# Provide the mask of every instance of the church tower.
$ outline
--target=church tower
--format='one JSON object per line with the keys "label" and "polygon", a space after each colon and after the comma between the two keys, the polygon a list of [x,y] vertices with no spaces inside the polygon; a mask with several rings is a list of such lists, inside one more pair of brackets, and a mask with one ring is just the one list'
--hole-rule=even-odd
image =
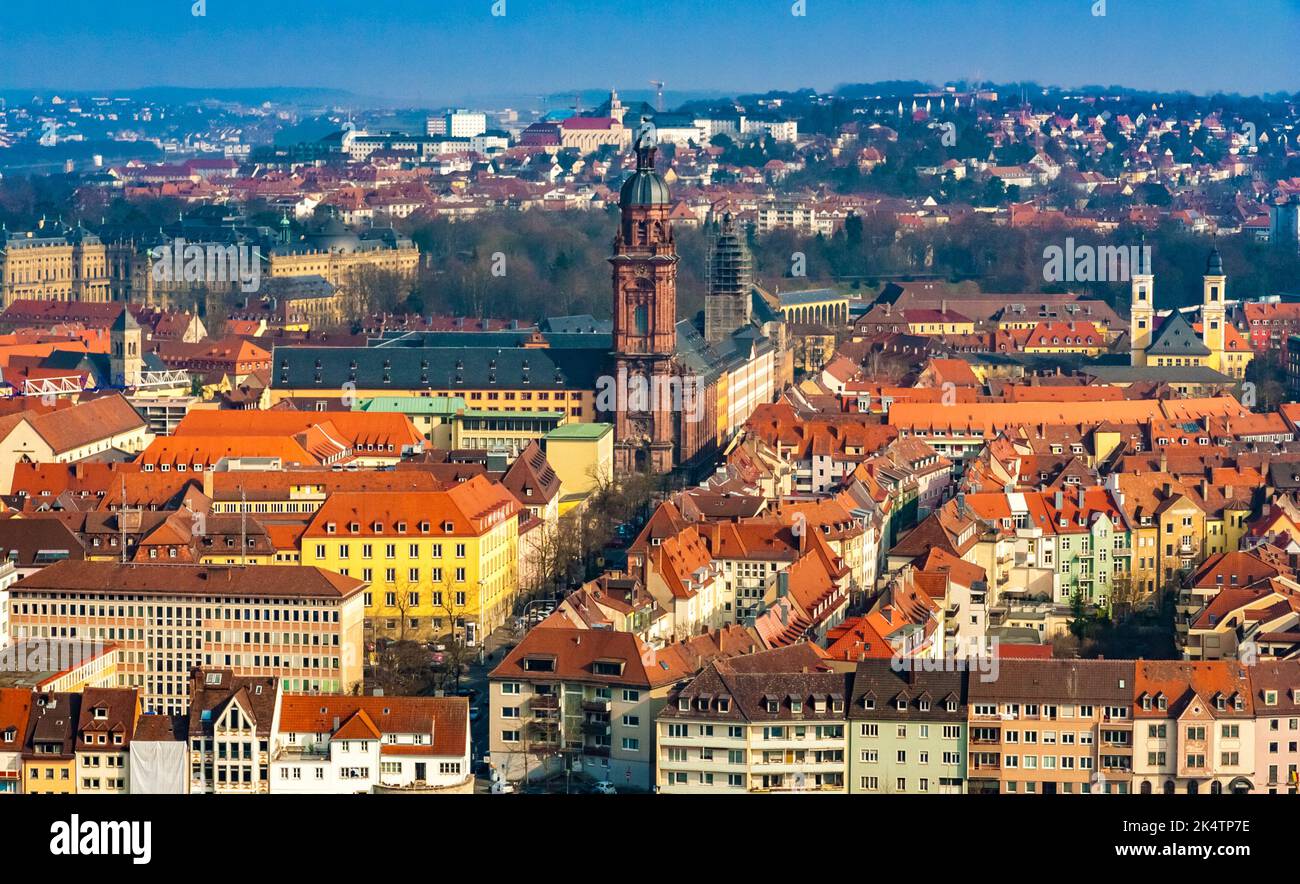
{"label": "church tower", "polygon": [[720,220],[709,226],[713,241],[708,260],[708,289],[705,299],[705,339],[710,343],[717,343],[750,323],[752,288],[752,258],[734,217],[726,212]]}
{"label": "church tower", "polygon": [[116,387],[128,387],[136,384],[141,374],[143,365],[142,352],[142,333],[139,325],[130,311],[128,305],[124,304],[121,313],[110,329],[110,368],[111,384]]}
{"label": "church tower", "polygon": [[620,474],[647,469],[661,474],[674,467],[674,400],[673,358],[676,347],[676,289],[677,257],[671,224],[668,186],[654,169],[657,135],[653,126],[643,123],[636,140],[637,171],[623,184],[620,195],[621,222],[610,261],[613,268],[613,359],[615,370],[615,468]]}
{"label": "church tower", "polygon": [[613,119],[622,126],[627,109],[622,104],[616,91],[612,89],[610,93],[609,104],[610,102],[609,117]]}
{"label": "church tower", "polygon": [[1203,277],[1203,302],[1201,311],[1202,333],[1203,342],[1210,352],[1207,363],[1211,368],[1225,373],[1224,358],[1226,333],[1224,326],[1226,319],[1225,297],[1226,287],[1226,277],[1224,273],[1221,255],[1215,246],[1208,257],[1206,271]]}
{"label": "church tower", "polygon": [[[1130,337],[1131,365],[1141,366],[1146,364],[1146,352],[1150,345],[1153,333],[1154,313],[1153,290],[1155,280],[1148,260],[1145,266],[1138,266],[1132,274],[1131,285],[1131,302]],[[1138,248],[1139,257],[1146,254],[1146,248]]]}

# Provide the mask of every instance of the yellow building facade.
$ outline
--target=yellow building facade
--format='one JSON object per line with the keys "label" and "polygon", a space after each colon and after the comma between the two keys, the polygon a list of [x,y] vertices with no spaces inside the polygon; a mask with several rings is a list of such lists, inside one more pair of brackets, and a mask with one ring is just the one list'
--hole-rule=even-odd
{"label": "yellow building facade", "polygon": [[474,644],[509,619],[518,590],[518,501],[500,484],[479,475],[446,491],[402,493],[343,492],[332,495],[316,513],[301,538],[301,562],[365,581],[365,609],[370,635],[401,639],[434,638],[455,634]]}

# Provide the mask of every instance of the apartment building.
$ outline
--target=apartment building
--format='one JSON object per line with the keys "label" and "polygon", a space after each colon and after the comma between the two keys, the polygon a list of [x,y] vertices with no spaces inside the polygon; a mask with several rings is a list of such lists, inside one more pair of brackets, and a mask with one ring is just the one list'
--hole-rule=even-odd
{"label": "apartment building", "polygon": [[30,711],[35,694],[30,689],[20,688],[0,687],[0,795],[21,794],[24,774],[23,754]]}
{"label": "apartment building", "polygon": [[377,697],[286,695],[281,697],[277,728],[272,735],[270,791],[275,794],[343,794],[363,792],[446,793],[472,791],[468,699],[456,697]]}
{"label": "apartment building", "polygon": [[1255,760],[1253,780],[1254,792],[1270,794],[1296,794],[1300,789],[1300,661],[1259,661],[1247,669],[1255,711]]}
{"label": "apartment building", "polygon": [[714,661],[691,682],[673,693],[657,720],[656,781],[660,792],[674,794],[808,793],[846,794],[847,750],[845,707],[850,676],[807,666],[801,672],[792,666],[764,662],[765,654]]}
{"label": "apartment building", "polygon": [[241,676],[228,669],[196,669],[190,675],[189,695],[190,699],[187,735],[190,765],[189,793],[194,794],[264,794],[270,791],[270,739],[278,729],[279,700],[282,683],[276,676]]}
{"label": "apartment building", "polygon": [[1255,774],[1256,729],[1255,706],[1247,669],[1235,661],[1137,661],[1133,697],[1134,722],[1133,779],[1136,790],[1144,794],[1250,792]]}
{"label": "apartment building", "polygon": [[135,689],[87,687],[82,694],[79,717],[76,728],[75,767],[78,794],[126,794],[129,790],[129,770],[130,744],[140,712],[139,696]]}
{"label": "apartment building", "polygon": [[1030,660],[1000,659],[997,677],[987,682],[977,677],[968,680],[968,790],[976,793],[1046,794],[1129,793],[1133,778],[1133,745],[1134,663],[1130,661],[1086,660]]}
{"label": "apartment building", "polygon": [[518,590],[518,515],[522,507],[506,487],[480,475],[440,492],[349,492],[333,494],[317,511],[301,536],[301,564],[321,567],[366,584],[364,607],[371,635],[411,638],[433,638],[455,633],[473,645],[508,619]]}
{"label": "apartment building", "polygon": [[284,678],[287,689],[345,693],[361,682],[364,606],[362,581],[315,567],[283,566],[272,571],[264,567],[143,564],[67,560],[50,565],[11,587],[10,617],[16,638],[76,639],[117,644],[117,686],[139,688],[144,711],[180,714],[188,707],[189,671],[196,666],[225,667],[240,675]]}
{"label": "apartment building", "polygon": [[960,794],[966,792],[967,724],[967,688],[968,672],[957,669],[929,668],[921,661],[906,661],[902,668],[887,658],[860,662],[852,676],[848,720],[848,789],[852,794]]}
{"label": "apartment building", "polygon": [[36,692],[32,696],[22,753],[22,790],[24,794],[51,794],[68,795],[76,793],[76,757],[75,752],[76,730],[82,696],[74,693]]}
{"label": "apartment building", "polygon": [[675,655],[659,655],[630,633],[544,625],[531,631],[489,675],[489,744],[491,764],[502,779],[515,782],[540,780],[571,770],[624,787],[649,791],[654,782],[655,721],[675,683],[690,676]]}

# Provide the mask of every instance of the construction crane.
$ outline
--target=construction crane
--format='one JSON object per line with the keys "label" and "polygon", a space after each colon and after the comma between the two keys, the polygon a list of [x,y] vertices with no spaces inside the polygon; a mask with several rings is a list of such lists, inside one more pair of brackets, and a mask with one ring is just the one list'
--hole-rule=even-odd
{"label": "construction crane", "polygon": [[662,81],[652,80],[648,81],[652,86],[656,87],[657,93],[657,110],[660,114],[664,112],[664,87],[666,84]]}

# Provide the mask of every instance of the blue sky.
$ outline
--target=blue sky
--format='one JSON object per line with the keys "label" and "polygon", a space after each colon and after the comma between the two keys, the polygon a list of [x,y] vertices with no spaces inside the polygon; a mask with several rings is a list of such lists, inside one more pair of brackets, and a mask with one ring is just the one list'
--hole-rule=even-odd
{"label": "blue sky", "polygon": [[323,86],[414,102],[438,103],[464,98],[594,88],[645,89],[650,78],[666,80],[670,89],[738,92],[890,79],[1032,81],[1056,85],[1111,84],[1171,90],[1259,92],[1300,90],[1300,0],[1105,0],[1106,16],[1092,15],[1094,0],[805,0],[806,16],[791,15],[792,0],[505,0],[505,17],[493,17],[491,0],[206,0],[206,17],[191,16],[192,0],[3,0],[0,4],[0,88],[114,89],[164,85],[200,87]]}

